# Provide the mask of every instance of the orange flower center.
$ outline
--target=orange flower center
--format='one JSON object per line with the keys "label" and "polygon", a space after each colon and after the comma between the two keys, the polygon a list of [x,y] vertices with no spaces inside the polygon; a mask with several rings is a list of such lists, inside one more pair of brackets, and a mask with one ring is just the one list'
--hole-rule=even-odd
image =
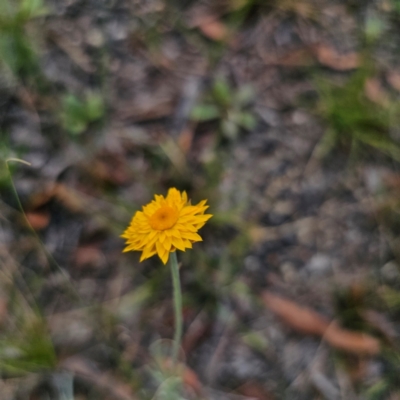
{"label": "orange flower center", "polygon": [[175,224],[178,219],[178,211],[173,208],[169,206],[163,206],[155,212],[149,219],[150,226],[155,230],[162,231],[171,228]]}

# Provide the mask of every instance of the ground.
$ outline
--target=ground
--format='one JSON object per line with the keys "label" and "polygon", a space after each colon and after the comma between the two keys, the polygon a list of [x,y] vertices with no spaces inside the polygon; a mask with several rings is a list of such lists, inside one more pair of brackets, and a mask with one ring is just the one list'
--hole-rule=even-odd
{"label": "ground", "polygon": [[[134,0],[0,1],[0,255],[1,263],[0,296],[0,393],[3,400],[178,399],[291,399],[399,399],[400,224],[399,43],[400,2],[392,0],[370,2],[309,0],[255,1],[140,1]],[[194,204],[207,198],[213,218],[199,231],[204,241],[179,254],[184,326],[179,372],[173,374],[168,356],[174,332],[171,273],[156,256],[139,263],[139,252],[122,253],[125,241],[120,237],[136,211],[158,194],[165,195],[171,186],[186,191]]]}

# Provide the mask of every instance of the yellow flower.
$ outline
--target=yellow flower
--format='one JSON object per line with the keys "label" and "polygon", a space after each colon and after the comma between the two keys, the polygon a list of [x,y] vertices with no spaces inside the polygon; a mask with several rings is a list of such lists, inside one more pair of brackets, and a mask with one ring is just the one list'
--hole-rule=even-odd
{"label": "yellow flower", "polygon": [[142,207],[142,211],[137,211],[133,217],[128,228],[124,232],[121,237],[126,239],[126,248],[122,251],[142,251],[140,262],[156,254],[157,254],[165,265],[168,260],[170,252],[174,252],[176,249],[184,251],[188,248],[192,248],[192,243],[203,240],[197,232],[212,216],[211,214],[203,214],[208,207],[206,204],[207,200],[203,200],[196,205],[192,205],[188,200],[186,192],[181,192],[174,188],[170,188],[166,197],[159,195],[155,195],[155,199],[148,204]]}

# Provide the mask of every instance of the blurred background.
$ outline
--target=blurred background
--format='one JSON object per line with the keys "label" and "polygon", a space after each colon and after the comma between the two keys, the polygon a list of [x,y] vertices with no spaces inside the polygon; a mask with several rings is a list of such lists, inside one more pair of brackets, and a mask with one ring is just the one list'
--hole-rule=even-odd
{"label": "blurred background", "polygon": [[[400,30],[400,0],[173,0],[0,0],[0,400],[85,400],[206,399],[219,400],[400,399]],[[180,377],[171,377],[166,358],[174,327],[170,272],[156,256],[140,264],[138,252],[122,253],[124,242],[120,237],[135,212],[158,194],[165,194],[170,186],[186,191],[194,203],[207,198],[213,217],[200,232],[204,241],[179,255],[184,307],[184,334],[182,344]]]}

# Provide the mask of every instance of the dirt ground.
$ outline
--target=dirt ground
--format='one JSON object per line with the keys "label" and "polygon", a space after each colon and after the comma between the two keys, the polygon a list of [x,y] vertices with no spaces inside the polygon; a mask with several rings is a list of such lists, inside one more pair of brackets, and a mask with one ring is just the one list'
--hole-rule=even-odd
{"label": "dirt ground", "polygon": [[[0,400],[204,399],[217,400],[400,399],[400,132],[399,1],[249,0],[188,1],[136,0],[26,0],[19,2],[0,0]],[[179,256],[183,299],[184,330],[178,376],[172,375],[167,357],[174,331],[171,273],[155,256],[141,263],[137,252],[122,253],[124,242],[120,237],[136,211],[158,194],[165,195],[170,186],[186,191],[194,203],[207,198],[213,218],[200,231],[203,241]]]}

